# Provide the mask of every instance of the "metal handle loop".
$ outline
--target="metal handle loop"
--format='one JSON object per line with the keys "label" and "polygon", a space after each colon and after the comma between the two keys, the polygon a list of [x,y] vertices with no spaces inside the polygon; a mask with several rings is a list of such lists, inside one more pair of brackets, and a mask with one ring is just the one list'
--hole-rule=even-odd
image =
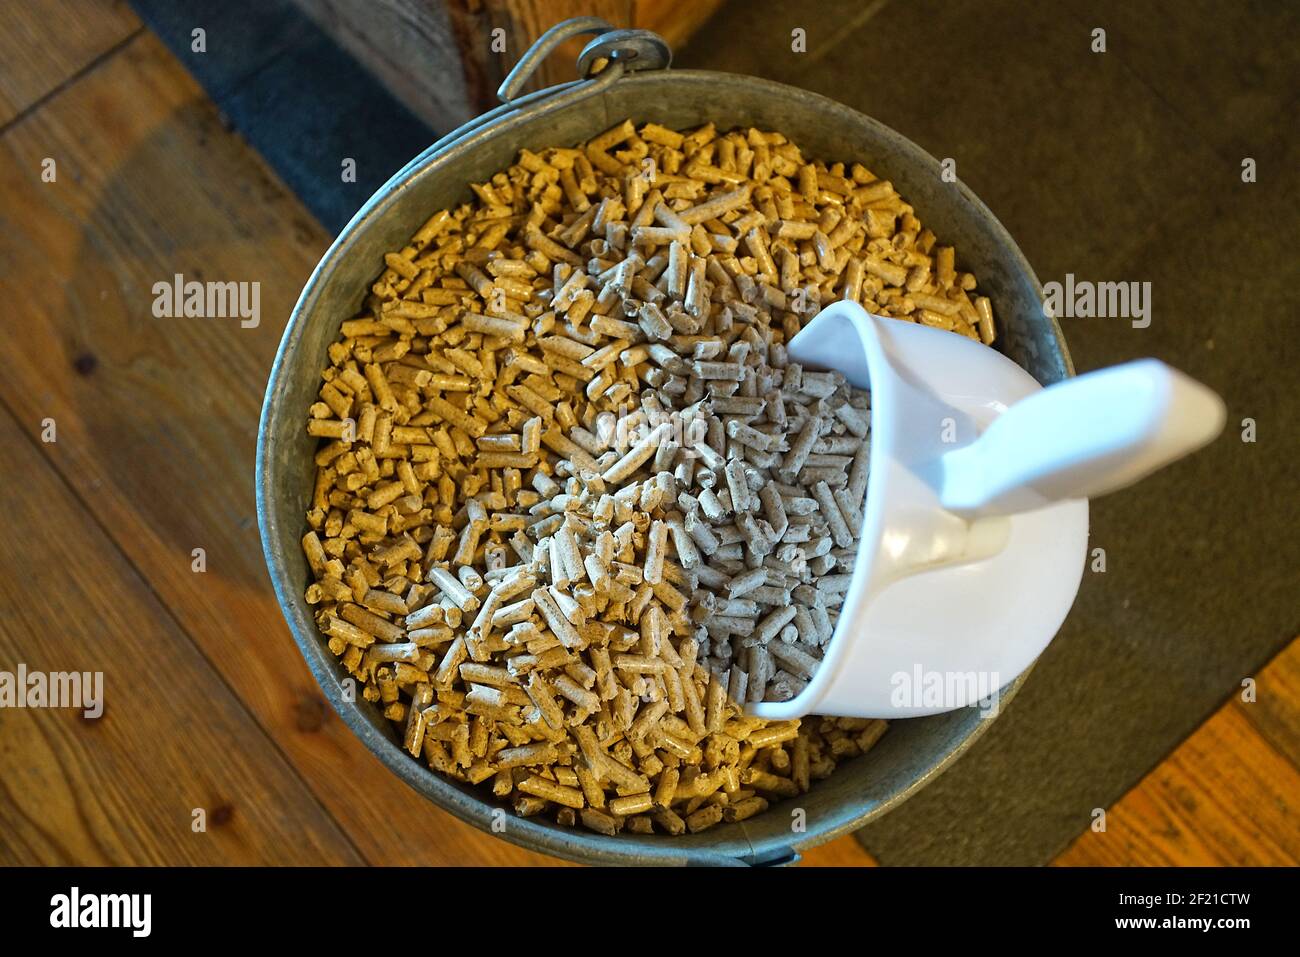
{"label": "metal handle loop", "polygon": [[585,34],[597,35],[581,51],[577,62],[579,77],[592,80],[595,68],[601,60],[608,64],[597,79],[614,67],[621,66],[617,73],[666,68],[671,64],[671,50],[664,39],[651,31],[635,29],[616,29],[604,19],[597,17],[581,17],[562,21],[544,32],[529,48],[511,70],[497,91],[498,98],[504,104],[517,104],[516,96],[532,76],[542,61],[567,40]]}
{"label": "metal handle loop", "polygon": [[580,76],[592,76],[592,71],[600,60],[608,61],[610,65],[622,64],[626,72],[668,68],[671,64],[672,52],[666,41],[652,31],[636,29],[606,31],[594,39],[581,51],[577,63]]}
{"label": "metal handle loop", "polygon": [[576,36],[591,33],[599,35],[613,31],[614,27],[600,17],[580,17],[562,21],[543,33],[529,48],[511,70],[497,91],[498,99],[503,103],[509,103],[528,81],[542,61],[564,42]]}

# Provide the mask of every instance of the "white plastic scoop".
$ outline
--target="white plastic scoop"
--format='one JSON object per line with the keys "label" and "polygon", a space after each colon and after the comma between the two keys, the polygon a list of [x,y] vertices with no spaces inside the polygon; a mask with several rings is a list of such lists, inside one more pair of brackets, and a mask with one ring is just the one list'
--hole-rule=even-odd
{"label": "white plastic scoop", "polygon": [[788,344],[790,358],[809,367],[840,370],[851,384],[872,390],[870,469],[859,549],[853,575],[827,655],[804,691],[789,701],[750,704],[749,713],[768,719],[788,719],[810,714],[888,718],[930,715],[976,704],[1023,673],[1055,635],[1077,594],[1088,546],[1087,498],[1120,489],[1212,441],[1224,426],[1226,406],[1211,390],[1154,359],[1136,361],[1042,388],[1027,372],[991,348],[950,332],[871,315],[852,302],[838,302],[824,310]]}

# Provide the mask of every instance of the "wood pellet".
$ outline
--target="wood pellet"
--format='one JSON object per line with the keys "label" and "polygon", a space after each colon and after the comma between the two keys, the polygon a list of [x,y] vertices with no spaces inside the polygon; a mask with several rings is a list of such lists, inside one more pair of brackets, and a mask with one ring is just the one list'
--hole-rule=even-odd
{"label": "wood pellet", "polygon": [[850,298],[876,314],[920,322],[991,344],[995,333],[991,303],[893,188],[860,165],[809,161],[781,133],[703,128],[682,132],[625,121],[580,147],[521,153],[516,164],[473,188],[474,201],[434,213],[403,248],[389,253],[359,315],[344,322],[307,426],[322,441],[303,548],[315,579],[306,592],[331,651],[396,727],[405,750],[444,775],[481,786],[522,816],[543,815],[601,833],[687,833],[749,818],[801,792],[880,740],[885,721],[820,717],[774,723],[745,715],[745,703],[787,700],[806,688],[826,651],[851,577],[868,478],[870,397],[835,373],[800,368],[785,345],[827,302]]}

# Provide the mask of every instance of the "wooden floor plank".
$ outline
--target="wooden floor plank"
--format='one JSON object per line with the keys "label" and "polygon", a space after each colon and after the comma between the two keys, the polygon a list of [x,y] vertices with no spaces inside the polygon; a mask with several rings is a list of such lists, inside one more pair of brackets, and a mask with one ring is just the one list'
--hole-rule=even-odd
{"label": "wooden floor plank", "polygon": [[818,847],[802,851],[801,866],[820,867],[846,867],[879,866],[875,860],[850,833]]}
{"label": "wooden floor plank", "polygon": [[1295,865],[1300,863],[1300,772],[1295,761],[1300,752],[1300,639],[1296,639],[1258,675],[1255,702],[1244,702],[1238,695],[1228,702],[1106,813],[1106,832],[1085,831],[1054,863],[1060,865]]}
{"label": "wooden floor plank", "polygon": [[[0,278],[15,304],[0,317],[0,352],[11,358],[0,394],[32,435],[47,415],[58,420],[60,442],[47,450],[49,459],[109,528],[121,547],[371,860],[378,863],[520,863],[545,860],[462,824],[405,787],[366,751],[326,705],[290,638],[266,579],[256,527],[252,487],[256,423],[266,376],[288,311],[329,238],[237,136],[223,129],[213,106],[156,40],[147,33],[4,133],[0,142]],[[190,280],[260,281],[261,324],[244,330],[237,320],[159,319],[152,315],[153,285],[180,273]],[[40,161],[57,156],[60,173],[56,183],[40,182]],[[207,573],[191,571],[194,548],[205,548]]]}
{"label": "wooden floor plank", "polygon": [[[6,411],[0,409],[0,488],[4,489],[5,534],[0,536],[0,667],[13,676],[23,664],[30,672],[102,672],[102,716],[90,719],[77,709],[0,707],[0,864],[255,864],[271,861],[288,864],[358,863],[356,850],[261,729],[191,643]],[[203,831],[193,829],[195,808],[204,810]]]}
{"label": "wooden floor plank", "polygon": [[[1300,768],[1300,638],[1297,638],[1262,671],[1253,690],[1254,702],[1242,702],[1242,711],[1261,736],[1273,749],[1287,757],[1290,762]],[[1300,795],[1294,795],[1293,799],[1300,802]]]}
{"label": "wooden floor plank", "polygon": [[125,0],[17,0],[0,5],[0,127],[8,122],[109,51],[141,27]]}

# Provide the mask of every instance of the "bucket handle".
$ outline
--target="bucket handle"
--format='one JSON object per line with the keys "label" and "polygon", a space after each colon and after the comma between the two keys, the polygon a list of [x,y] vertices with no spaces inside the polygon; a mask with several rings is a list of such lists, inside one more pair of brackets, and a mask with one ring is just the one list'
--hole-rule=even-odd
{"label": "bucket handle", "polygon": [[[557,23],[542,34],[528,49],[511,70],[496,92],[502,104],[517,103],[516,96],[543,61],[563,43],[574,37],[586,34],[597,35],[582,50],[577,61],[578,73],[587,81],[617,66],[619,77],[624,73],[650,69],[666,69],[671,65],[672,52],[665,40],[651,31],[638,29],[616,29],[604,19],[597,17],[576,17]],[[596,68],[601,60],[608,65],[597,75]],[[562,85],[548,89],[560,91]]]}

